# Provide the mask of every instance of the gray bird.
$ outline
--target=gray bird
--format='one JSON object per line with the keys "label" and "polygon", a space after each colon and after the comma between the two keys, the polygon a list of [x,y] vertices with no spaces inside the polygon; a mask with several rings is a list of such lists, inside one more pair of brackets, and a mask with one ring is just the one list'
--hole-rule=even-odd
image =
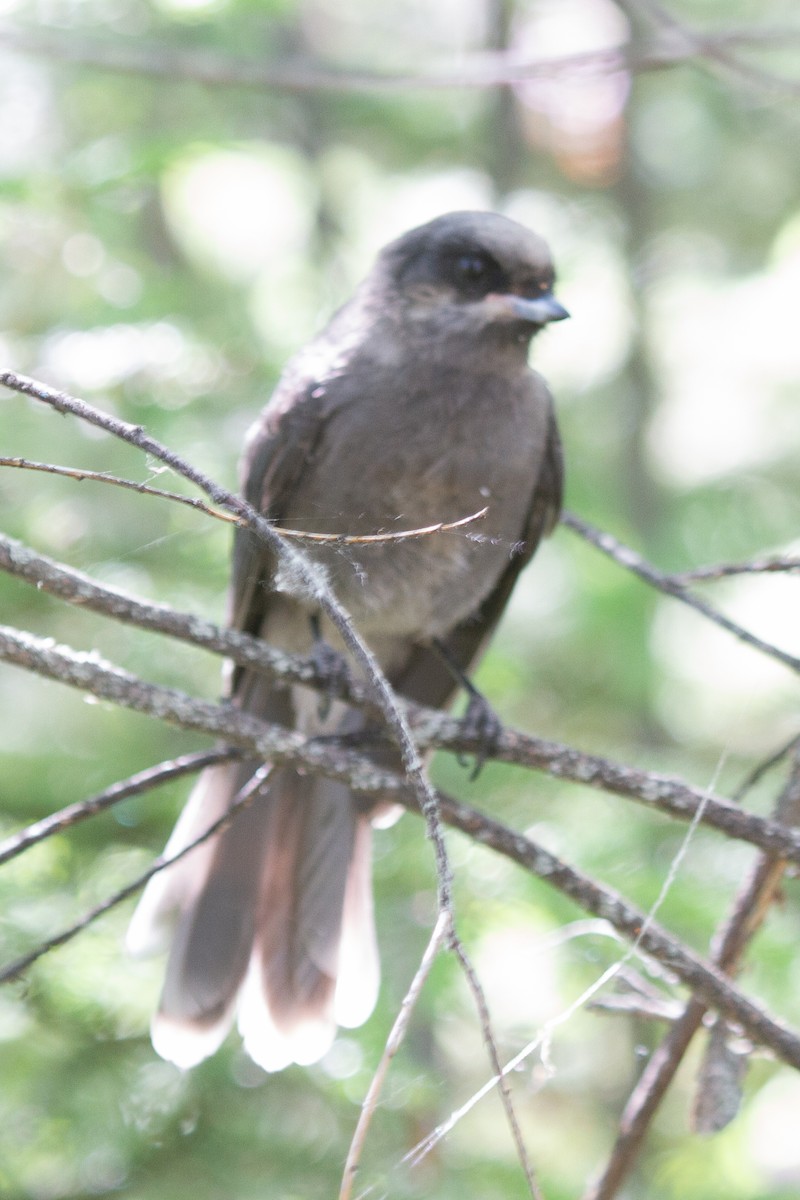
{"label": "gray bird", "polygon": [[[527,560],[558,519],[562,492],[562,454],[548,387],[526,364],[530,339],[545,325],[569,315],[552,294],[554,273],[545,241],[509,219],[487,212],[459,212],[442,216],[402,236],[382,250],[370,274],[317,338],[291,359],[270,401],[248,435],[241,480],[245,497],[279,527],[352,535],[415,529],[489,510],[479,525],[403,541],[352,545],[308,544],[395,690],[424,705],[444,706],[480,655]],[[353,1027],[366,1020],[376,1000],[379,972],[371,896],[371,830],[388,806],[368,807],[342,784],[280,767],[226,832],[151,880],[128,931],[132,952],[149,952],[171,939],[166,978],[151,1034],[158,1053],[186,1068],[219,1047],[236,1014],[248,1054],[268,1071],[319,1059],[331,1043],[337,1024]],[[292,588],[268,550],[248,532],[235,534],[229,623],[292,653],[309,654],[322,646],[342,650],[335,633]],[[228,674],[231,703],[268,721],[312,733],[358,734],[369,719],[338,701],[325,708],[311,690],[282,684],[238,667]],[[206,770],[195,787],[166,849],[168,855],[187,845],[221,815],[262,764],[249,760]],[[387,765],[400,766],[395,750],[374,750]]]}

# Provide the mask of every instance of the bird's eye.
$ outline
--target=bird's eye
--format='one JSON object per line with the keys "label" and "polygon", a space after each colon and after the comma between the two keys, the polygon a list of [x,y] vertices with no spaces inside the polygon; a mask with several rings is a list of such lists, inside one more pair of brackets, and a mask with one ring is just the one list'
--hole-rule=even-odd
{"label": "bird's eye", "polygon": [[478,281],[485,275],[488,265],[484,259],[476,255],[463,255],[456,260],[456,268],[460,276],[467,281]]}

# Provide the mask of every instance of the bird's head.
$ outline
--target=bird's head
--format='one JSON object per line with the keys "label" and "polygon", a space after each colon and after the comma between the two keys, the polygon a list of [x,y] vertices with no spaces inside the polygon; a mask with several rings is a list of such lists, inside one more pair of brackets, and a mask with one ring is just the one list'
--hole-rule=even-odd
{"label": "bird's head", "polygon": [[385,248],[378,259],[377,270],[382,291],[407,328],[415,329],[423,336],[443,342],[468,339],[524,345],[547,323],[563,319],[570,315],[553,295],[554,271],[550,252],[542,238],[506,217],[488,212],[455,212],[437,218],[405,234]]}

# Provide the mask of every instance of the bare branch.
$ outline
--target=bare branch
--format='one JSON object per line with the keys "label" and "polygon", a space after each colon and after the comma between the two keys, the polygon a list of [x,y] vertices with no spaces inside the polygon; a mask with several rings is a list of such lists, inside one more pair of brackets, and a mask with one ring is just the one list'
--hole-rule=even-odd
{"label": "bare branch", "polygon": [[[734,49],[769,47],[780,41],[781,32],[759,28],[699,33],[674,23],[674,29],[655,31],[650,40],[636,47],[622,44],[593,51],[538,59],[522,58],[509,51],[468,55],[457,69],[434,67],[402,73],[377,72],[355,68],[339,69],[314,61],[271,63],[199,49],[178,50],[151,43],[131,44],[44,28],[24,28],[7,24],[0,29],[0,45],[25,53],[72,65],[169,81],[190,81],[209,87],[234,87],[286,93],[381,94],[425,90],[495,90],[534,79],[579,74],[607,75],[626,70],[634,74],[673,68],[682,64],[713,62],[739,72],[749,71],[755,83],[792,94],[798,90],[796,82],[750,68],[732,53]],[[783,42],[799,37],[797,29],[784,30]]]}
{"label": "bare branch", "polygon": [[602,531],[572,513],[564,512],[561,519],[564,525],[577,533],[615,561],[659,590],[687,604],[744,642],[786,665],[796,672],[800,672],[800,659],[759,638],[725,616],[702,598],[689,591],[676,577],[664,573],[655,568],[633,550],[609,534]]}
{"label": "bare branch", "polygon": [[758,1005],[746,999],[718,968],[705,962],[675,939],[655,922],[648,922],[646,915],[614,892],[583,875],[529,838],[510,830],[486,815],[478,813],[449,796],[440,795],[442,815],[447,824],[459,829],[529,870],[575,901],[582,908],[607,921],[630,942],[638,943],[640,950],[656,959],[708,1004],[742,1026],[753,1040],[769,1048],[786,1062],[800,1069],[800,1037],[765,1013]]}
{"label": "bare branch", "polygon": [[[364,744],[363,739],[332,739],[310,740],[277,726],[269,726],[230,705],[219,706],[195,699],[182,692],[147,683],[98,657],[55,646],[53,642],[0,625],[0,659],[181,727],[220,737],[263,758],[278,758],[347,782],[354,791],[391,793],[401,799],[408,786],[399,776],[384,770],[352,749]],[[779,854],[800,866],[800,835],[775,822],[745,812],[730,803],[674,778],[635,769],[555,743],[506,729],[500,732],[491,755],[497,760],[544,771],[554,776],[630,798],[684,821],[694,819],[702,808],[701,822],[726,834]],[[478,738],[465,734],[463,722],[440,711],[409,708],[415,738],[421,750],[440,748],[462,754],[478,750]]]}
{"label": "bare branch", "polygon": [[[615,892],[593,881],[529,838],[441,793],[439,800],[443,821],[477,841],[497,851],[559,890],[582,908],[609,923],[627,940],[660,962],[710,1006],[739,1024],[752,1040],[772,1050],[775,1055],[791,1066],[800,1069],[800,1037],[748,999],[715,967],[707,963]],[[51,949],[64,944],[111,908],[139,890],[155,872],[169,864],[161,858],[143,875],[85,916],[77,923],[0,972],[0,981],[11,979]],[[392,797],[419,813],[417,800],[408,784],[402,780],[402,787]],[[213,827],[202,836],[212,836],[222,825]],[[314,758],[314,744],[308,743],[309,758]]]}
{"label": "bare branch", "polygon": [[732,799],[735,804],[740,804],[753,787],[771,770],[779,764],[790,754],[800,749],[800,735],[795,735],[756,766],[745,778],[732,795]]}
{"label": "bare branch", "polygon": [[473,965],[460,941],[453,939],[451,947],[458,959],[477,1007],[481,1029],[493,1072],[492,1082],[497,1084],[518,1157],[524,1172],[530,1195],[536,1200],[543,1200],[521,1131],[514,1107],[506,1071],[501,1062],[496,1042],[492,1031],[491,1020],[483,988]]}
{"label": "bare branch", "polygon": [[250,805],[258,794],[270,769],[264,766],[240,791],[225,813],[189,844],[170,857],[159,856],[143,874],[90,910],[77,922],[41,943],[36,948],[0,969],[0,984],[11,982],[47,953],[67,943],[112,909],[142,889],[155,874],[177,862],[208,839],[224,831],[241,811]]}
{"label": "bare branch", "polygon": [[112,785],[103,791],[81,802],[72,804],[30,825],[0,842],[0,865],[40,842],[77,824],[133,796],[142,795],[148,791],[213,765],[238,757],[241,753],[232,747],[188,754],[145,770]]}
{"label": "bare branch", "polygon": [[360,1161],[368,1130],[377,1105],[388,1070],[405,1037],[406,1031],[420,994],[434,962],[450,931],[450,923],[448,913],[440,912],[419,966],[399,1009],[382,1054],[364,1099],[345,1162],[338,1200],[350,1200],[354,1180],[360,1165]]}
{"label": "bare branch", "polygon": [[785,45],[796,41],[800,35],[800,29],[796,26],[781,30],[749,29],[742,28],[709,32],[693,29],[657,0],[616,0],[619,7],[630,16],[635,17],[647,12],[653,24],[644,47],[655,41],[665,58],[672,52],[674,62],[692,62],[723,70],[728,74],[732,73],[762,91],[791,96],[800,95],[800,82],[753,66],[735,51],[749,48],[756,49],[780,45],[781,34]]}
{"label": "bare branch", "polygon": [[[654,1116],[708,1010],[708,1006],[700,996],[694,994],[649,1061],[630,1097],[620,1120],[620,1129],[609,1160],[601,1176],[586,1192],[584,1200],[612,1200],[632,1168]],[[775,897],[785,872],[786,861],[769,854],[763,854],[755,865],[735,901],[731,914],[716,935],[711,948],[711,961],[725,974],[733,974],[750,939],[755,935]],[[800,822],[800,757],[796,757],[789,779],[776,806],[776,816],[787,824]]]}
{"label": "bare branch", "polygon": [[782,556],[769,556],[752,560],[744,563],[722,564],[696,568],[689,571],[671,575],[672,580],[682,586],[695,582],[714,581],[725,578],[749,574],[788,573],[800,573],[800,558],[787,555]]}
{"label": "bare branch", "polygon": [[71,478],[79,482],[87,481],[99,482],[144,494],[176,502],[200,511],[210,516],[228,523],[239,524],[238,519],[230,514],[211,508],[198,498],[187,497],[177,493],[155,488],[150,485],[116,476],[106,472],[98,472],[81,468],[71,468],[48,463],[38,462],[18,457],[0,457],[0,467],[17,468]]}
{"label": "bare branch", "polygon": [[[0,659],[181,727],[220,737],[263,758],[279,759],[344,781],[355,791],[391,793],[401,801],[409,785],[399,776],[383,769],[352,749],[364,744],[363,739],[332,739],[310,740],[277,726],[268,725],[228,704],[220,706],[195,699],[182,692],[147,683],[92,654],[82,654],[26,633],[0,626]],[[679,779],[635,769],[555,743],[506,729],[500,732],[491,755],[497,760],[544,771],[554,776],[630,798],[683,821],[695,819],[700,809],[703,824],[800,864],[800,835],[773,821],[752,815]],[[409,708],[415,737],[421,750],[439,748],[460,753],[474,753],[479,747],[477,737],[465,734],[463,722],[440,711]]]}
{"label": "bare branch", "polygon": [[[557,743],[508,729],[502,729],[489,757],[494,760],[540,770],[556,777],[625,797],[684,821],[692,821],[702,806],[701,823],[727,835],[781,854],[795,862],[800,843],[800,835],[771,820],[755,816],[678,778],[640,770]],[[470,753],[477,749],[477,740],[464,737],[462,722],[455,718],[432,712],[419,719],[412,713],[412,725],[420,748],[433,748]]]}
{"label": "bare branch", "polygon": [[[18,457],[0,457],[0,467],[18,468],[71,478],[79,482],[100,482],[185,505],[226,523],[238,525],[247,524],[242,519],[210,507],[200,500],[107,473],[34,461]],[[273,529],[283,537],[305,542],[341,545],[391,543],[452,531],[468,526],[483,518],[488,512],[487,506],[475,513],[455,521],[435,523],[424,528],[359,535],[305,531],[275,525]]]}
{"label": "bare branch", "polygon": [[216,704],[192,698],[183,692],[149,683],[104,661],[94,653],[77,653],[52,641],[0,626],[0,659],[85,691],[104,699],[179,727],[206,733],[249,751],[262,761],[287,762],[346,781],[355,791],[414,790],[411,784],[398,775],[381,770],[366,758],[324,739],[307,739],[301,734],[277,725],[270,725],[231,704]]}

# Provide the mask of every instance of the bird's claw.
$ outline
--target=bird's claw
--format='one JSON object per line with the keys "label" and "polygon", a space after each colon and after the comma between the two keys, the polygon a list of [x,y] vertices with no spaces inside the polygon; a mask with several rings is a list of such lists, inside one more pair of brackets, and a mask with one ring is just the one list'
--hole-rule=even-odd
{"label": "bird's claw", "polygon": [[[474,781],[480,773],[487,760],[496,749],[502,732],[502,723],[487,700],[478,691],[471,691],[466,711],[462,719],[463,736],[477,743],[475,752],[473,765],[469,778],[470,782]],[[457,756],[458,765],[467,767],[469,756],[462,754]]]}
{"label": "bird's claw", "polygon": [[330,713],[333,700],[340,696],[349,677],[348,666],[343,656],[320,637],[315,639],[312,647],[311,656],[315,669],[324,681],[320,691],[317,715],[321,722],[326,721]]}

